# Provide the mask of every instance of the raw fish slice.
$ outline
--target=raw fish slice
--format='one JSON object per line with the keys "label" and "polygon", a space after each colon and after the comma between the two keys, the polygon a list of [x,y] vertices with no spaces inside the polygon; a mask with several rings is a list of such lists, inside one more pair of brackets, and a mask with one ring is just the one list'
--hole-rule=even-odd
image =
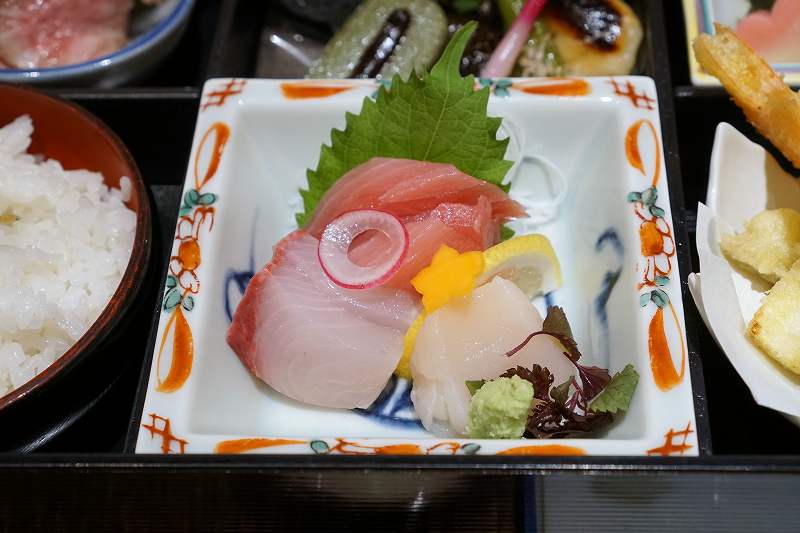
{"label": "raw fish slice", "polygon": [[[475,206],[460,204],[441,204],[431,211],[415,217],[408,217],[404,222],[409,235],[409,250],[398,272],[386,283],[392,287],[414,291],[409,282],[419,271],[430,264],[433,256],[440,246],[445,244],[461,252],[485,249],[493,244],[497,238],[497,226],[491,222],[491,205],[486,197],[481,196]],[[387,252],[383,236],[377,235],[362,240],[350,249],[349,257],[361,265],[377,263]]]}
{"label": "raw fish slice", "polygon": [[456,434],[466,434],[469,406],[471,398],[465,382],[469,380],[494,379],[508,369],[518,365],[528,368],[535,364],[548,368],[555,378],[554,384],[561,384],[575,374],[575,367],[562,353],[560,345],[550,338],[543,336],[536,337],[519,352],[510,358],[503,355],[520,343],[532,332],[541,330],[543,319],[525,295],[514,283],[496,276],[492,281],[476,289],[471,296],[454,301],[432,313],[424,322],[418,334],[410,365],[413,381],[411,396],[416,411],[427,430],[435,431],[443,424],[449,425]]}
{"label": "raw fish slice", "polygon": [[475,205],[481,196],[486,197],[492,206],[492,220],[499,224],[511,218],[526,216],[524,209],[498,187],[460,172],[453,165],[403,159],[375,158],[349,171],[327,191],[316,208],[313,217],[306,228],[309,233],[318,237],[330,221],[345,212],[357,209],[372,208],[387,211],[401,218],[418,215],[434,210],[441,204],[458,204]]}
{"label": "raw fish slice", "polygon": [[784,62],[789,63],[796,63],[800,58],[800,3],[796,0],[777,0],[772,6],[771,11],[759,10],[750,13],[741,19],[736,27],[735,32],[739,37],[767,60],[774,63]]}
{"label": "raw fish slice", "polygon": [[404,333],[420,311],[409,293],[383,287],[360,290],[348,290],[337,286],[323,273],[317,255],[318,240],[301,231],[296,231],[282,240],[276,247],[273,259],[251,281],[237,309],[227,336],[228,342],[246,366],[275,390],[293,399],[318,406],[344,408],[367,407],[376,399],[394,370],[401,355]]}
{"label": "raw fish slice", "polygon": [[0,60],[13,67],[27,69],[78,63],[111,53],[123,47],[126,42],[127,22],[134,0],[1,0],[0,5]]}
{"label": "raw fish slice", "polygon": [[440,204],[433,210],[424,214],[405,218],[404,222],[409,225],[418,222],[438,221],[450,228],[463,234],[466,239],[477,242],[481,250],[495,243],[499,236],[498,232],[499,228],[496,224],[492,224],[493,213],[491,204],[487,197],[481,195],[474,205],[447,203]]}

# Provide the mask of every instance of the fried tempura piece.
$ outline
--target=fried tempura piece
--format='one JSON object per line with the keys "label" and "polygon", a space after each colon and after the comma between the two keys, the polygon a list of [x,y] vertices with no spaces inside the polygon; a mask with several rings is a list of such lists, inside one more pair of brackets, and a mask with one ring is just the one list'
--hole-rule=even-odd
{"label": "fried tempura piece", "polygon": [[791,161],[795,167],[800,168],[800,97],[790,89],[773,69],[726,26],[715,23],[716,35],[702,34],[695,39],[693,46],[697,60],[704,69],[719,79],[736,104],[743,110],[747,119]]}
{"label": "fried tempura piece", "polygon": [[757,275],[772,285],[790,270],[792,266],[800,257],[800,213],[792,209],[782,208],[783,209],[765,210],[757,215],[745,224],[745,231],[734,235],[723,235],[720,244],[721,249],[728,260]]}
{"label": "fried tempura piece", "polygon": [[800,299],[800,264],[796,264],[772,289],[761,307],[756,313],[749,325],[747,333],[751,340],[767,354],[787,369],[796,374],[800,375],[800,307],[798,303]]}

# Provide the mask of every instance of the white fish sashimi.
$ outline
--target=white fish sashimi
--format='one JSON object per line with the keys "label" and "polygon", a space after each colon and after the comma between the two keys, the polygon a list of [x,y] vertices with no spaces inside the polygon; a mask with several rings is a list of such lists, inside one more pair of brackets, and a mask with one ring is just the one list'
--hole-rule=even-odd
{"label": "white fish sashimi", "polygon": [[498,276],[488,283],[476,289],[472,295],[450,302],[427,317],[418,333],[410,365],[413,381],[411,396],[416,411],[424,425],[430,431],[441,434],[443,426],[449,426],[456,434],[466,434],[471,396],[464,382],[472,380],[494,379],[510,368],[518,366],[530,368],[535,364],[548,368],[555,378],[554,384],[560,384],[576,374],[575,366],[563,355],[561,345],[547,336],[536,336],[521,350],[512,357],[504,356],[533,332],[542,330],[543,318],[522,291],[513,283]]}
{"label": "white fish sashimi", "polygon": [[332,283],[322,270],[317,255],[318,239],[298,230],[285,238],[277,245],[272,261],[252,279],[238,307],[228,334],[228,342],[246,366],[275,390],[293,399],[318,406],[343,408],[368,407],[378,396],[393,372],[401,356],[404,334],[420,310],[415,300],[405,291],[380,287],[360,290],[344,289]]}

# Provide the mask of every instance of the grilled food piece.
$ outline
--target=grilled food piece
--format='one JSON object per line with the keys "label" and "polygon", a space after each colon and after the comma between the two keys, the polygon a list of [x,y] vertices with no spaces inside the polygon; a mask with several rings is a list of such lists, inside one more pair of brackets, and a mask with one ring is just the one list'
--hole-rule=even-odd
{"label": "grilled food piece", "polygon": [[[540,16],[536,20],[529,39],[519,56],[514,72],[514,76],[557,76],[626,75],[633,70],[643,33],[640,21],[628,4],[621,0],[550,0]],[[524,0],[497,0],[506,27],[510,26],[524,4]]]}
{"label": "grilled food piece", "polygon": [[544,23],[553,35],[553,44],[561,61],[564,74],[588,76],[621,75],[630,73],[634,66],[643,34],[641,23],[631,8],[623,0],[551,0],[542,15]]}

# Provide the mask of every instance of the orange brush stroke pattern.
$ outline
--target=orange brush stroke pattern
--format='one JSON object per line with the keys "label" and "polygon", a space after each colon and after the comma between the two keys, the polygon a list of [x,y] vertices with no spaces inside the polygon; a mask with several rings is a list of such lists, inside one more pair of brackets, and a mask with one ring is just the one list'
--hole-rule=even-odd
{"label": "orange brush stroke pattern", "polygon": [[638,134],[641,126],[644,121],[640,120],[628,128],[625,138],[625,148],[627,159],[630,165],[641,172],[644,175],[645,173],[638,145]]}
{"label": "orange brush stroke pattern", "polygon": [[166,326],[158,352],[156,369],[159,369],[161,356],[167,340],[170,328],[174,326],[172,358],[167,376],[163,381],[157,376],[158,383],[155,389],[161,392],[173,392],[179,389],[188,378],[191,373],[193,361],[193,338],[191,329],[179,305],[173,313]]}
{"label": "orange brush stroke pattern", "polygon": [[[689,422],[684,430],[678,431],[671,429],[665,434],[665,439],[664,444],[658,447],[646,450],[646,454],[651,455],[668,456],[676,454],[682,455],[687,451],[693,447],[693,445],[687,443],[688,436],[693,432],[691,428],[691,422]],[[682,438],[681,442],[676,444],[675,440],[676,436]]]}
{"label": "orange brush stroke pattern", "polygon": [[337,444],[330,448],[330,453],[339,453],[349,455],[422,455],[424,452],[422,448],[415,444],[399,444],[380,446],[373,446],[365,445],[337,438]]}
{"label": "orange brush stroke pattern", "polygon": [[657,132],[652,122],[646,119],[640,119],[630,126],[627,131],[625,138],[625,148],[627,159],[630,165],[638,170],[646,176],[639,146],[638,135],[642,126],[646,125],[651,132],[654,144],[655,162],[655,166],[652,178],[652,186],[655,187],[660,179],[661,170],[660,147]]}
{"label": "orange brush stroke pattern", "polygon": [[[141,425],[150,432],[151,438],[155,438],[157,436],[161,437],[162,441],[161,450],[163,454],[176,453],[184,454],[188,441],[176,437],[171,430],[171,423],[169,418],[163,417],[153,413],[149,413],[150,423]],[[172,443],[178,444],[178,449],[172,449]]]}
{"label": "orange brush stroke pattern", "polygon": [[664,249],[664,245],[662,233],[659,231],[655,222],[651,220],[641,223],[639,231],[642,255],[646,257],[660,255]]}
{"label": "orange brush stroke pattern", "polygon": [[[200,281],[196,271],[203,260],[199,240],[201,227],[208,221],[208,232],[214,227],[215,208],[207,204],[213,203],[216,197],[212,194],[211,199],[204,202],[196,202],[187,209],[191,209],[188,214],[184,214],[178,218],[173,247],[173,251],[169,261],[169,273],[174,279],[173,288],[165,294],[165,299],[170,297],[172,291],[183,289],[179,300],[169,307],[165,304],[166,311],[172,313],[165,326],[156,359],[156,391],[168,393],[174,392],[181,388],[191,374],[194,348],[192,330],[181,308],[183,305],[188,312],[193,308],[194,302],[190,294],[195,295],[200,292]],[[214,176],[218,170],[222,155],[231,133],[230,127],[222,122],[214,122],[205,132],[199,142],[193,161],[194,181],[196,198],[203,198],[203,188]],[[160,369],[161,358],[168,340],[170,332],[172,332],[172,356],[169,370],[165,379],[161,380]],[[203,172],[200,171],[201,156],[213,135],[213,144],[210,150],[210,157]]]}
{"label": "orange brush stroke pattern", "polygon": [[621,84],[612,78],[609,81],[613,88],[614,94],[620,97],[628,99],[635,108],[639,109],[654,110],[655,99],[648,96],[645,90],[639,91],[637,87],[629,80]]}
{"label": "orange brush stroke pattern", "polygon": [[349,90],[354,87],[350,85],[339,85],[327,84],[323,85],[318,82],[287,82],[281,84],[281,91],[285,98],[290,99],[305,99],[326,98]]}
{"label": "orange brush stroke pattern", "polygon": [[404,443],[379,446],[372,446],[346,440],[341,438],[336,438],[337,443],[329,449],[329,453],[339,453],[347,455],[429,455],[441,448],[454,455],[462,448],[461,444],[457,442],[443,441],[427,448],[424,448],[419,445],[410,443]]}
{"label": "orange brush stroke pattern", "polygon": [[686,352],[677,315],[671,302],[669,302],[671,313],[679,332],[681,347],[681,362],[680,373],[675,369],[664,328],[663,308],[658,308],[650,322],[648,334],[648,344],[652,374],[656,384],[660,390],[666,391],[680,384],[685,374]]}
{"label": "orange brush stroke pattern", "polygon": [[584,96],[591,93],[591,85],[583,79],[575,78],[551,78],[548,80],[534,83],[528,82],[516,83],[512,84],[513,88],[526,93],[549,96]]}
{"label": "orange brush stroke pattern", "polygon": [[204,101],[201,106],[201,111],[205,111],[208,107],[221,107],[225,105],[228,98],[242,93],[245,87],[247,80],[230,79],[222,85],[217,85],[217,89],[205,95],[204,96]]}
{"label": "orange brush stroke pattern", "polygon": [[[230,136],[230,128],[227,124],[220,122],[214,122],[204,134],[200,142],[194,158],[194,166],[195,186],[198,191],[216,174],[222,154]],[[214,144],[212,148],[211,158],[202,179],[200,179],[199,164],[201,155],[205,145],[212,133],[214,133]]]}
{"label": "orange brush stroke pattern", "polygon": [[418,455],[422,453],[419,446],[412,444],[398,444],[394,445],[389,445],[377,447],[373,450],[376,455]]}
{"label": "orange brush stroke pattern", "polygon": [[547,445],[542,445],[524,446],[516,447],[500,451],[495,455],[516,455],[539,456],[579,456],[586,455],[586,451],[581,448],[572,446],[556,444],[551,444]]}
{"label": "orange brush stroke pattern", "polygon": [[307,444],[307,441],[301,440],[274,438],[276,439],[260,438],[247,438],[243,439],[237,439],[221,441],[215,447],[214,453],[219,454],[238,454],[257,449],[280,446],[303,444]]}

